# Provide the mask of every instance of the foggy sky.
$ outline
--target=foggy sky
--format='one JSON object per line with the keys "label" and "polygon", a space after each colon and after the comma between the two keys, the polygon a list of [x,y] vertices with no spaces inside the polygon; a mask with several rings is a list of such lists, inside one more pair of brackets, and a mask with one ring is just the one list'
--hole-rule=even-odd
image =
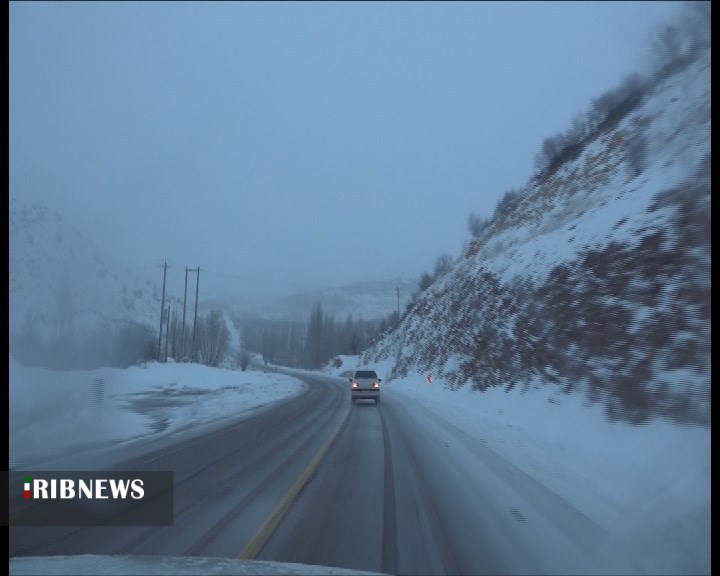
{"label": "foggy sky", "polygon": [[148,3],[147,2],[10,3],[10,195],[49,206],[114,258],[138,275],[161,281],[157,266],[166,258],[178,275],[183,267],[201,266],[203,295],[339,284],[369,278],[419,277],[442,252],[457,256],[468,237],[466,221],[471,210],[488,218],[505,190],[523,185],[531,174],[534,157],[544,139],[566,129],[574,116],[646,61],[650,30],[678,11],[677,2],[369,2]]}

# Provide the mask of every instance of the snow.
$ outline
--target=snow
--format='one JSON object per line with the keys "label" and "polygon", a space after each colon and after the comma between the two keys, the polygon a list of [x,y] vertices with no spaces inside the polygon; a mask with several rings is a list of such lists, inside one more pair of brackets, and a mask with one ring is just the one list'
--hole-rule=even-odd
{"label": "snow", "polygon": [[[387,380],[392,361],[374,365],[383,381],[384,393],[419,405],[485,444],[600,524],[611,536],[608,553],[615,563],[614,573],[667,574],[710,574],[710,429],[657,421],[638,427],[618,422],[608,422],[597,405],[586,405],[581,394],[565,395],[550,385],[507,391],[496,386],[481,394],[464,388],[450,392],[440,374],[434,374],[430,385],[423,374],[414,374],[402,379]],[[143,367],[65,372],[23,367],[10,357],[10,468],[49,465],[41,456],[58,458],[76,449],[87,437],[94,437],[94,450],[112,449],[118,442],[129,443],[148,437],[195,433],[210,424],[217,424],[301,392],[302,384],[294,377],[273,372],[223,370],[188,364],[149,364]],[[133,401],[149,397],[179,400],[160,409],[165,428],[154,428],[158,408],[145,414],[131,410]],[[323,373],[339,376],[358,365],[358,357],[343,356],[340,368],[326,368]],[[12,573],[49,571],[34,568],[28,559],[11,561]],[[95,402],[92,383],[101,377],[105,383],[104,396]],[[63,573],[86,573],[80,565],[72,564]],[[161,573],[144,564],[138,573]],[[117,572],[131,573],[126,565]]]}
{"label": "snow", "polygon": [[212,368],[196,364],[166,363],[150,363],[125,369],[103,368],[90,371],[53,371],[45,369],[24,367],[9,356],[10,444],[10,468],[53,469],[54,462],[67,463],[69,457],[90,450],[104,452],[104,447],[130,444],[139,440],[204,429],[300,393],[304,385],[299,380],[282,374]]}
{"label": "snow", "polygon": [[359,575],[376,573],[322,566],[317,566],[293,563],[281,563],[265,561],[253,561],[218,558],[148,556],[116,556],[81,555],[77,556],[59,556],[16,558],[10,560],[10,573],[16,575],[40,574],[49,576],[73,574],[77,576],[105,574],[132,575],[172,575],[176,576],[205,574],[209,576],[256,575],[346,575],[355,574]]}
{"label": "snow", "polygon": [[[13,271],[9,276],[9,294],[12,305],[9,310],[10,332],[15,335],[23,334],[30,328],[47,339],[52,334],[58,320],[59,297],[64,286],[71,296],[68,305],[74,311],[73,324],[78,333],[91,330],[106,323],[132,321],[154,325],[159,318],[160,298],[159,287],[106,256],[99,246],[72,227],[55,211],[38,204],[29,204],[26,199],[10,194],[9,199],[9,268]],[[178,299],[167,293],[166,303],[178,304]]]}
{"label": "snow", "polygon": [[[616,131],[602,136],[589,143],[578,159],[561,167],[552,185],[562,192],[549,203],[537,197],[543,195],[537,188],[528,193],[530,213],[524,222],[494,233],[474,258],[460,266],[466,274],[468,267],[481,266],[496,273],[506,283],[519,276],[541,282],[552,268],[562,263],[575,260],[580,252],[589,248],[601,249],[611,242],[634,244],[640,240],[639,230],[656,229],[669,233],[672,227],[667,224],[673,214],[671,208],[647,211],[656,194],[683,184],[710,152],[710,103],[709,52],[701,57],[679,76],[674,76],[659,84],[654,93],[635,110],[620,122]],[[647,145],[648,167],[638,176],[627,181],[626,153],[620,150],[612,154],[609,139],[618,134],[634,134],[634,124],[651,119],[643,135]],[[591,185],[582,182],[580,176],[590,159],[604,158],[597,182]],[[578,186],[578,190],[571,194],[566,179]],[[451,282],[455,279],[451,273],[444,282]]]}
{"label": "snow", "polygon": [[[472,437],[478,439],[601,525],[610,536],[605,553],[608,573],[627,574],[710,574],[710,452],[710,428],[678,425],[661,419],[642,426],[608,421],[597,404],[589,405],[581,394],[564,395],[555,386],[537,381],[525,391],[516,387],[507,393],[502,387],[493,387],[482,393],[465,388],[451,391],[440,374],[432,373],[432,384],[427,383],[426,374],[415,373],[404,378],[387,380],[394,361],[390,360],[374,365],[383,382],[383,394],[401,398],[407,404],[420,404]],[[352,357],[345,357],[342,367],[328,372],[340,373],[354,362]]]}

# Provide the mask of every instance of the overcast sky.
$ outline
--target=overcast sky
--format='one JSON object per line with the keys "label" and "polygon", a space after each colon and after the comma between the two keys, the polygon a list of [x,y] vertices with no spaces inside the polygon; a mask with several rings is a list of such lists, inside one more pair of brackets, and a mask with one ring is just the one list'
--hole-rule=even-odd
{"label": "overcast sky", "polygon": [[457,256],[468,237],[466,221],[470,211],[489,217],[506,189],[523,185],[531,174],[534,157],[544,139],[566,129],[574,116],[646,61],[650,30],[676,13],[679,2],[256,2],[100,2],[12,2],[10,6],[10,193],[24,201],[44,203],[136,273],[159,281],[158,265],[165,257],[176,271],[200,265],[203,293],[330,285],[368,278],[413,278],[430,269],[441,252]]}

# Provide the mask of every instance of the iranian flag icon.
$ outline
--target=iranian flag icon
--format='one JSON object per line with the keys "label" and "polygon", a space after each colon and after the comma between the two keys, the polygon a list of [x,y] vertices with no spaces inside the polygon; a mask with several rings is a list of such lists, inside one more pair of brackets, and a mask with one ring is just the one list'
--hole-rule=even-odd
{"label": "iranian flag icon", "polygon": [[24,482],[24,498],[26,499],[30,499],[30,477],[26,476],[25,475]]}

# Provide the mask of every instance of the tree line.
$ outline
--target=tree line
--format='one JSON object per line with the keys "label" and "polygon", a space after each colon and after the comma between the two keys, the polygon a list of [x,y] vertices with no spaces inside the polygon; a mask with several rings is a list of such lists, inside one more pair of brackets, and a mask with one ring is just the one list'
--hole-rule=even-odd
{"label": "tree line", "polygon": [[336,320],[334,315],[324,311],[321,302],[316,302],[313,306],[307,321],[253,319],[236,317],[233,322],[241,330],[244,349],[260,353],[265,364],[277,364],[294,367],[313,369],[319,368],[338,355],[359,355],[374,338],[391,328],[397,321],[397,311],[384,318],[374,319],[353,318],[350,313],[341,321]]}

